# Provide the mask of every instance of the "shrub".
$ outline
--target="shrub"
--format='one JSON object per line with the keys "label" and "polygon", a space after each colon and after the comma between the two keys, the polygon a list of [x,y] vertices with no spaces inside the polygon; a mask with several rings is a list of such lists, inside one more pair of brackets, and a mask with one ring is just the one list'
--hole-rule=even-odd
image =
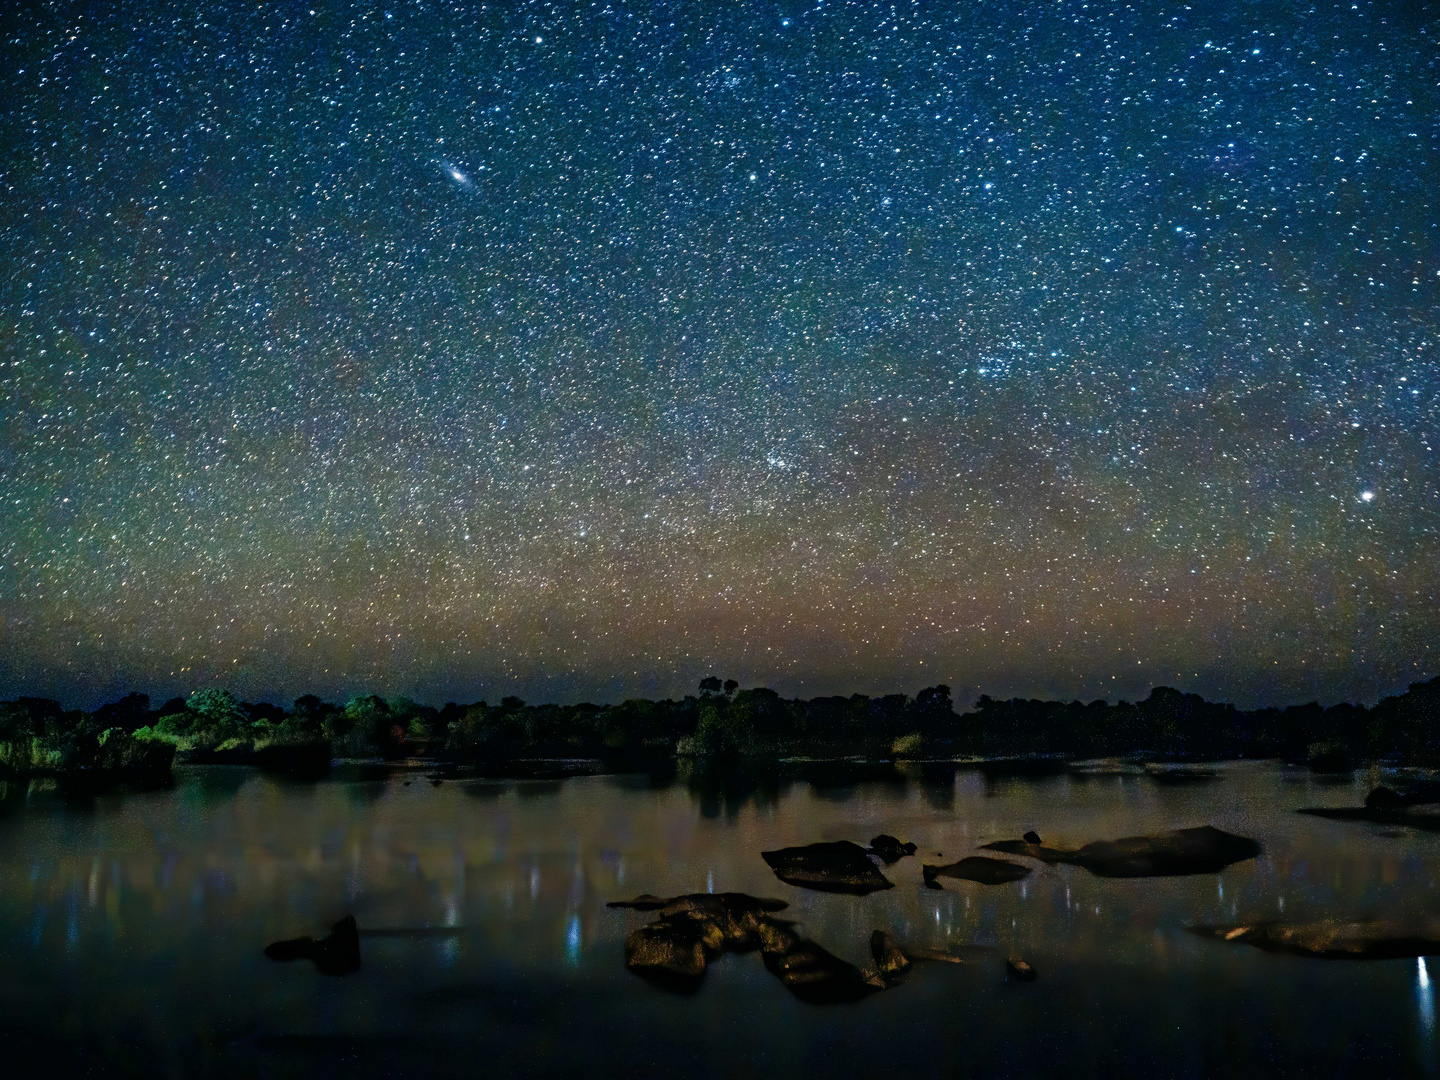
{"label": "shrub", "polygon": [[894,739],[891,746],[891,754],[896,757],[903,757],[914,756],[921,751],[923,742],[921,734],[917,732],[913,732]]}

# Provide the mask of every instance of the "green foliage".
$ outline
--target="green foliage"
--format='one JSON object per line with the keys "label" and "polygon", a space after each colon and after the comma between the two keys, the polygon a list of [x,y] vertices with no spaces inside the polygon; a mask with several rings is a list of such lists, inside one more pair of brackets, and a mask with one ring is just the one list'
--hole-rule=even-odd
{"label": "green foliage", "polygon": [[739,692],[732,699],[718,698],[703,698],[699,704],[695,740],[696,748],[703,753],[714,755],[750,756],[770,751],[791,725],[792,717],[789,710],[774,691],[758,688]]}
{"label": "green foliage", "polygon": [[175,753],[175,747],[165,741],[139,737],[139,732],[132,734],[118,728],[110,728],[100,733],[95,763],[98,768],[157,778],[169,774]]}
{"label": "green foliage", "polygon": [[896,757],[911,757],[919,754],[923,744],[923,737],[917,731],[895,738],[891,745],[891,754]]}
{"label": "green foliage", "polygon": [[145,739],[166,741],[180,751],[208,751],[249,747],[252,737],[251,725],[233,694],[223,689],[206,689],[196,691],[188,698],[183,709],[161,716],[153,725],[140,729],[146,731]]}
{"label": "green foliage", "polygon": [[206,727],[227,724],[242,724],[245,718],[240,709],[238,700],[231,691],[220,689],[205,689],[194,691],[187,700],[187,708],[201,718]]}
{"label": "green foliage", "polygon": [[341,712],[328,714],[322,722],[323,734],[330,740],[334,754],[344,757],[371,757],[383,754],[393,747],[395,720],[388,704],[383,698],[375,695],[363,695],[352,698]]}
{"label": "green foliage", "polygon": [[355,696],[341,708],[306,694],[288,712],[273,705],[238,702],[229,691],[208,688],[149,712],[144,695],[132,695],[90,713],[66,712],[52,699],[26,698],[0,703],[0,772],[63,774],[80,769],[162,771],[176,751],[308,749],[316,758],[398,756],[422,747],[461,760],[491,760],[514,756],[587,755],[643,761],[648,755],[676,753],[717,759],[704,767],[727,768],[720,759],[772,755],[788,750],[884,753],[902,757],[921,753],[996,756],[1040,754],[1080,757],[1142,752],[1188,757],[1281,756],[1303,761],[1313,744],[1324,744],[1329,758],[1342,761],[1381,757],[1414,765],[1440,764],[1440,679],[1419,683],[1373,707],[1310,704],[1245,712],[1167,687],[1157,687],[1140,703],[979,699],[971,713],[956,715],[947,685],[922,688],[913,699],[903,694],[786,700],[767,688],[743,689],[707,678],[700,696],[674,700],[629,699],[616,705],[528,705],[517,697],[435,710],[403,697]]}
{"label": "green foliage", "polygon": [[451,725],[446,745],[447,752],[457,756],[487,756],[498,752],[503,739],[503,710],[491,710],[483,701],[469,708],[461,719]]}

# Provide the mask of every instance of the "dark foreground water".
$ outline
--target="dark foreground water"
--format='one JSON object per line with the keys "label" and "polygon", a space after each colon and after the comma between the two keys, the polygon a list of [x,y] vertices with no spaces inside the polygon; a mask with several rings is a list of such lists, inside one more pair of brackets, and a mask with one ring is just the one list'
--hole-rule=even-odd
{"label": "dark foreground water", "polygon": [[[557,781],[448,781],[437,787],[412,771],[296,783],[233,768],[180,768],[174,790],[76,801],[43,784],[0,791],[0,1071],[159,1075],[1010,1076],[1438,1075],[1435,980],[1440,961],[1338,962],[1276,955],[1187,935],[1187,923],[1437,910],[1440,836],[1298,816],[1295,806],[1359,803],[1371,778],[1330,785],[1271,763],[1232,763],[1212,783],[1172,788],[1140,776],[992,780],[954,767],[873,768],[861,779],[833,766],[717,785],[692,778],[588,777]],[[853,1005],[822,1007],[799,1002],[751,955],[720,959],[694,997],[672,997],[623,968],[623,936],[648,916],[604,907],[607,899],[710,889],[784,898],[808,935],[853,963],[867,963],[870,931],[882,926],[914,946],[982,945],[965,965],[923,964],[900,986]],[[1208,823],[1262,840],[1264,856],[1212,876],[1107,881],[1076,867],[1042,868],[1025,882],[993,887],[946,879],[943,892],[923,888],[918,857],[888,868],[896,888],[861,898],[804,891],[778,882],[758,854],[771,847],[892,832],[947,862],[1033,827],[1049,842],[1075,842]],[[277,964],[261,955],[267,941],[325,930],[347,912],[365,929],[431,929],[362,938],[363,969],[348,977],[323,977],[309,963]],[[1005,955],[1022,955],[1040,972],[1034,984],[1006,982]]]}

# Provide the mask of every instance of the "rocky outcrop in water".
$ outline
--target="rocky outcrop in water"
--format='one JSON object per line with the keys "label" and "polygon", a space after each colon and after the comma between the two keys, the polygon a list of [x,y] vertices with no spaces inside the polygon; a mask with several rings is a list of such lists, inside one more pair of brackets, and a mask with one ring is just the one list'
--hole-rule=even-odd
{"label": "rocky outcrop in water", "polygon": [[818,890],[863,895],[879,890],[892,888],[893,884],[881,873],[864,848],[850,841],[835,841],[785,848],[760,853],[779,879],[794,886]]}
{"label": "rocky outcrop in water", "polygon": [[1259,922],[1248,924],[1190,927],[1191,932],[1210,938],[1249,945],[1266,951],[1290,953],[1326,959],[1374,960],[1440,955],[1440,921],[1432,919],[1414,923],[1388,920],[1352,921],[1331,918],[1304,922]]}
{"label": "rocky outcrop in water", "polygon": [[875,930],[869,942],[876,969],[861,970],[794,930],[794,924],[772,914],[787,905],[782,901],[754,897],[740,893],[691,894],[665,899],[645,893],[632,900],[611,902],[608,906],[658,913],[655,920],[630,932],[624,945],[627,968],[671,992],[692,993],[700,987],[709,963],[725,953],[760,951],[765,967],[798,998],[817,1005],[856,1001],[898,982],[916,960],[934,960],[960,964],[961,958],[948,951],[906,947],[884,930]]}
{"label": "rocky outcrop in water", "polygon": [[265,955],[271,959],[284,962],[309,959],[323,975],[348,975],[360,968],[359,932],[354,917],[348,915],[333,926],[329,934],[321,939],[306,937],[278,941],[266,947]]}
{"label": "rocky outcrop in water", "polygon": [[1037,972],[1029,963],[1018,957],[1007,958],[1006,965],[1008,977],[1020,982],[1033,982],[1037,977]]}
{"label": "rocky outcrop in water", "polygon": [[1013,862],[980,856],[971,856],[950,864],[937,866],[928,864],[922,866],[923,878],[927,886],[937,889],[942,887],[936,879],[943,877],[966,880],[988,885],[997,885],[1021,880],[1031,874],[1031,869]]}
{"label": "rocky outcrop in water", "polygon": [[772,913],[787,906],[783,901],[752,897],[742,893],[690,894],[666,899],[646,894],[629,901],[613,902],[608,906],[658,912],[656,920],[629,933],[625,947],[626,967],[670,990],[685,993],[698,989],[710,962],[727,952],[761,951],[766,968],[800,999],[821,1004],[856,1000],[885,987],[885,981],[875,972],[863,972],[796,932],[788,921],[775,918]]}
{"label": "rocky outcrop in water", "polygon": [[886,983],[876,972],[865,972],[833,955],[816,943],[796,934],[787,927],[775,925],[762,937],[761,950],[766,968],[774,975],[799,999],[814,1004],[835,1004],[855,1001],[886,988]]}
{"label": "rocky outcrop in water", "polygon": [[913,856],[917,850],[917,846],[912,842],[901,843],[898,839],[887,834],[881,834],[870,840],[869,853],[875,855],[888,865],[892,864],[907,856]]}
{"label": "rocky outcrop in water", "polygon": [[1359,807],[1311,807],[1298,809],[1299,813],[1335,820],[1368,822],[1375,824],[1407,827],[1429,832],[1440,832],[1440,812],[1436,811],[1434,804],[1440,803],[1440,785],[1432,781],[1423,781],[1394,788],[1384,786],[1376,787],[1367,795],[1364,805]]}
{"label": "rocky outcrop in water", "polygon": [[911,961],[896,939],[890,933],[878,928],[872,934],[870,943],[871,953],[881,977],[888,985],[898,981],[912,966]]}
{"label": "rocky outcrop in water", "polygon": [[1208,826],[1204,826],[1148,836],[1127,837],[1111,841],[1095,841],[1073,851],[1020,840],[1000,841],[984,845],[985,849],[1030,857],[1048,863],[1067,863],[1081,866],[1098,876],[1123,877],[1175,876],[1218,872],[1231,864],[1256,857],[1263,850],[1257,841]]}

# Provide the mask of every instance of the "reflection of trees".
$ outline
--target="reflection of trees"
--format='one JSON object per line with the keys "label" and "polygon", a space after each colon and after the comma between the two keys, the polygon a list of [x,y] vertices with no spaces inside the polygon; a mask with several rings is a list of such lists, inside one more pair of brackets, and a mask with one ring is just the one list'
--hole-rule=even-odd
{"label": "reflection of trees", "polygon": [[772,761],[698,757],[682,759],[678,766],[677,776],[697,801],[702,815],[708,818],[724,817],[732,822],[748,802],[753,802],[759,810],[772,807],[789,788],[789,781],[782,781],[778,764]]}
{"label": "reflection of trees", "polygon": [[957,765],[952,762],[925,762],[903,761],[896,763],[895,769],[907,782],[916,784],[927,805],[934,809],[948,811],[953,809],[955,794],[954,790]]}
{"label": "reflection of trees", "polygon": [[809,784],[817,797],[832,802],[846,802],[854,796],[858,787],[864,785],[880,788],[883,793],[895,798],[903,798],[907,783],[906,777],[891,761],[870,761],[830,760],[786,763],[786,773]]}

